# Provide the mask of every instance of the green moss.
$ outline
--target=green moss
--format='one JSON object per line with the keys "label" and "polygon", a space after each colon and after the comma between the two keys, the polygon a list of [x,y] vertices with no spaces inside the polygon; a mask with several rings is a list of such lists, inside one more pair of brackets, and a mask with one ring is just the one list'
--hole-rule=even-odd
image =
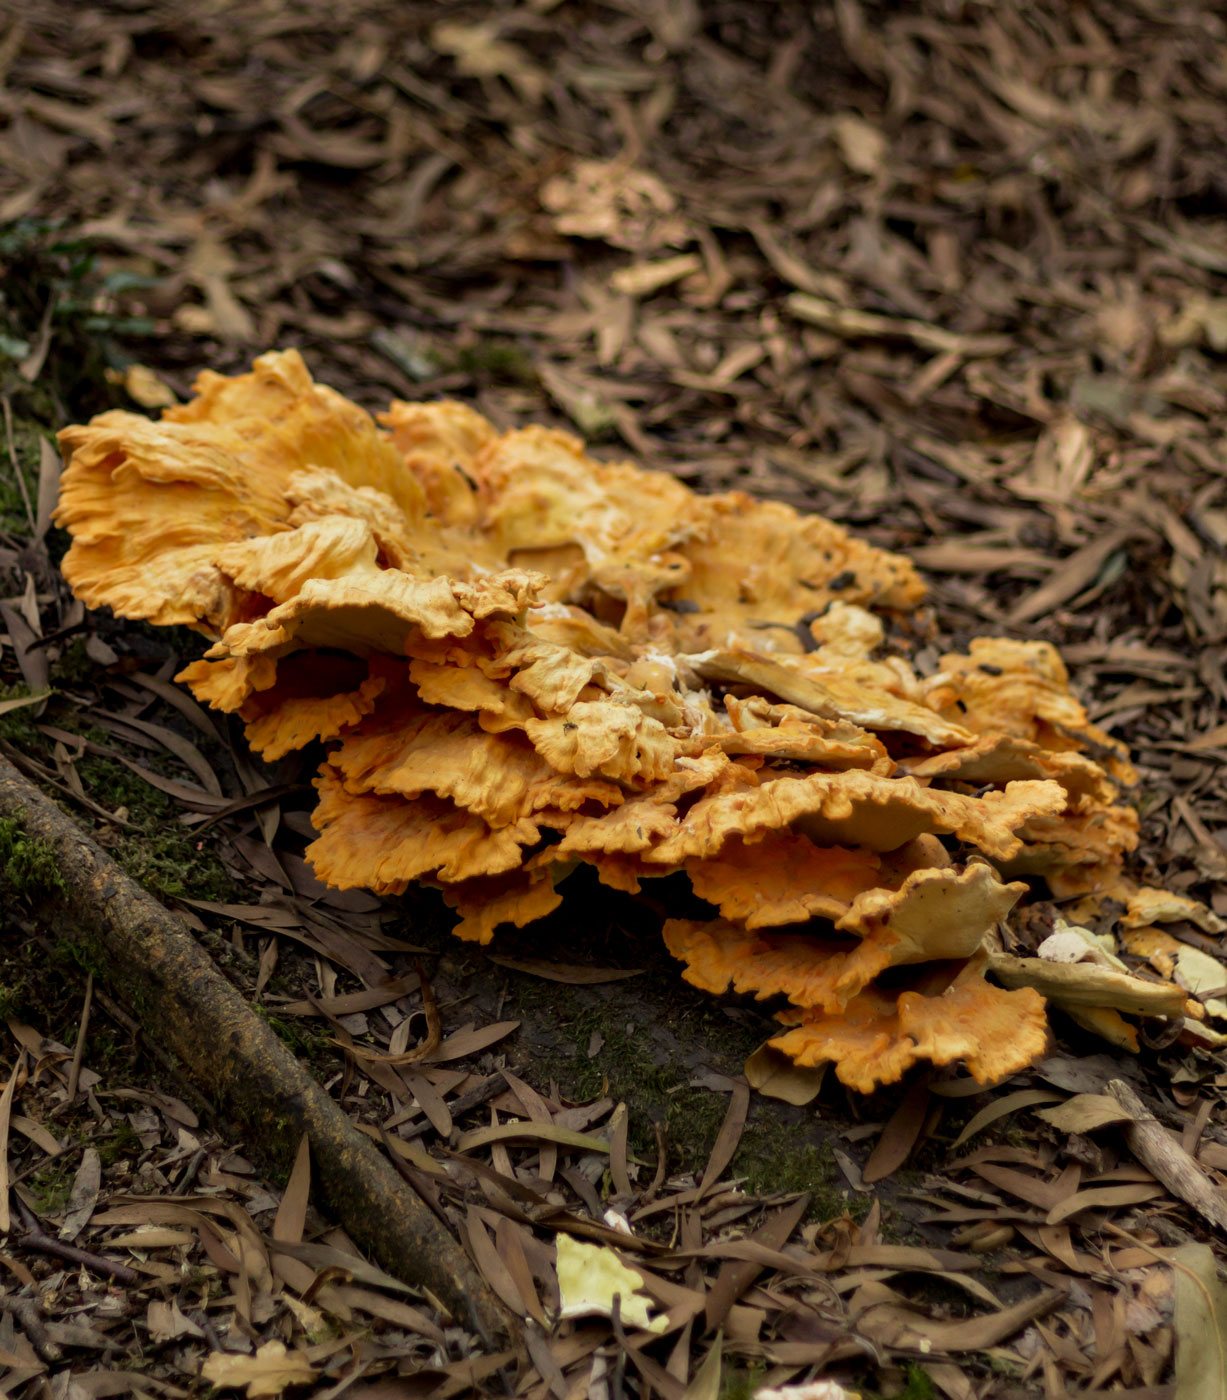
{"label": "green moss", "polygon": [[63,686],[84,685],[93,681],[98,669],[96,663],[88,657],[84,637],[74,637],[62,651],[50,668],[53,681]]}
{"label": "green moss", "polygon": [[109,1167],[122,1157],[134,1154],[141,1150],[141,1141],[134,1129],[125,1121],[119,1121],[113,1132],[96,1143],[102,1167]]}
{"label": "green moss", "polygon": [[756,1363],[749,1367],[731,1366],[726,1363],[722,1371],[719,1393],[719,1400],[752,1400],[762,1385],[765,1369],[763,1363]]}
{"label": "green moss", "polygon": [[[756,1026],[737,1030],[716,1004],[695,998],[679,983],[677,1004],[645,1005],[637,1021],[628,1024],[626,1000],[512,975],[507,1006],[533,1024],[547,1015],[558,1035],[532,1046],[534,1071],[540,1081],[553,1078],[566,1098],[581,1102],[605,1094],[630,1105],[629,1146],[638,1158],[652,1163],[656,1156],[656,1123],[665,1125],[669,1171],[700,1172],[705,1166],[728,1109],[728,1096],[692,1083],[695,1072],[676,1060],[676,1046],[655,1036],[651,1021],[667,1023],[673,1034],[720,1050],[710,1056],[716,1069],[735,1075],[759,1037]],[[746,1179],[747,1187],[757,1193],[804,1192],[811,1194],[810,1219],[827,1220],[847,1214],[859,1221],[867,1214],[873,1197],[851,1192],[827,1144],[815,1142],[815,1124],[766,1099],[756,1098],[728,1174]],[[589,1045],[600,1045],[590,1057]]]}
{"label": "green moss", "polygon": [[[12,710],[0,716],[0,739],[6,740],[24,753],[30,753],[40,741],[40,737],[31,717],[34,706]],[[6,685],[0,682],[0,701],[28,697],[32,692],[25,685]]]}
{"label": "green moss", "polygon": [[531,356],[512,340],[485,339],[456,351],[451,367],[466,374],[478,383],[488,382],[533,385],[537,380],[537,374]]}
{"label": "green moss", "polygon": [[923,1367],[916,1363],[909,1363],[906,1374],[906,1386],[898,1400],[937,1400],[938,1393],[934,1384]]}
{"label": "green moss", "polygon": [[[26,985],[24,975],[19,975],[16,981],[0,983],[0,1020],[6,1020],[19,1016],[24,1005],[26,993]],[[0,928],[0,933],[5,932]]]}
{"label": "green moss", "polygon": [[323,1054],[335,1059],[336,1047],[328,1035],[309,1024],[296,1018],[288,1019],[276,1016],[260,1005],[253,1005],[253,1009],[295,1056],[310,1062]]}
{"label": "green moss", "polygon": [[113,810],[123,808],[134,830],[120,831],[111,845],[111,852],[124,870],[143,887],[165,899],[189,897],[224,902],[233,894],[233,883],[208,842],[197,839],[177,821],[179,809],[172,799],[115,760],[90,754],[79,761],[76,768],[90,797]]}
{"label": "green moss", "polygon": [[0,818],[0,881],[14,894],[19,896],[51,891],[63,894],[65,885],[54,849],[48,844],[37,838],[29,836],[14,818]]}
{"label": "green moss", "polygon": [[[104,278],[97,268],[91,242],[66,234],[61,226],[47,219],[25,218],[0,225],[0,384],[19,412],[47,424],[88,415],[112,404],[113,396],[106,370],[119,367],[125,360],[118,338],[149,335],[155,327],[149,319],[127,315],[124,303],[133,292],[153,284],[151,279],[122,269]],[[51,310],[49,350],[36,381],[30,385],[18,369],[38,339],[49,306]]]}
{"label": "green moss", "polygon": [[[29,518],[26,508],[27,499],[33,504],[37,499],[38,448],[36,436],[26,423],[19,421],[13,425],[13,447],[17,461],[15,470],[6,442],[0,456],[0,531],[23,534],[29,530]],[[25,493],[21,488],[21,481],[25,486]],[[20,472],[20,483],[17,476]]]}
{"label": "green moss", "polygon": [[[647,1032],[636,1026],[629,1027],[624,1012],[578,993],[559,998],[560,988],[524,979],[529,985],[517,986],[519,1006],[525,1009],[530,1004],[548,1005],[558,1015],[562,1041],[555,1048],[534,1047],[534,1061],[541,1076],[555,1078],[564,1096],[579,1103],[606,1094],[633,1107],[627,1139],[635,1156],[654,1161],[656,1149],[655,1123],[665,1126],[672,1170],[700,1171],[707,1159],[728,1105],[725,1097],[710,1090],[690,1087],[691,1073],[677,1063],[659,1063]],[[590,1057],[587,1047],[599,1043],[599,1049]]]}
{"label": "green moss", "polygon": [[888,1392],[881,1392],[861,1387],[861,1394],[864,1400],[907,1400],[938,1400],[939,1392],[923,1367],[914,1362],[907,1365],[904,1376],[902,1389],[893,1389]]}
{"label": "green moss", "polygon": [[75,1174],[74,1169],[67,1164],[60,1164],[55,1159],[30,1176],[27,1183],[27,1188],[34,1201],[37,1213],[41,1216],[58,1214],[66,1208],[70,1198]]}
{"label": "green moss", "polygon": [[762,1194],[773,1192],[807,1193],[811,1196],[808,1219],[825,1221],[847,1216],[858,1224],[866,1218],[874,1198],[871,1194],[852,1191],[837,1164],[830,1144],[798,1139],[804,1131],[780,1118],[771,1106],[760,1101],[757,1117],[748,1124],[733,1166],[735,1172],[745,1177],[747,1189]]}
{"label": "green moss", "polygon": [[59,938],[52,944],[50,951],[50,961],[59,970],[69,973],[74,972],[99,976],[107,965],[101,950],[90,935],[82,930],[74,929],[73,933]]}

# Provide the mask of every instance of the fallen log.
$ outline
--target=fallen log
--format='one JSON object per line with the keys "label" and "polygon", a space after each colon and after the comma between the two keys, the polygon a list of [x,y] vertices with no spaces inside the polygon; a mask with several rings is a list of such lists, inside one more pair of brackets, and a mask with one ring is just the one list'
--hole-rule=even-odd
{"label": "fallen log", "polygon": [[125,874],[97,843],[0,755],[0,817],[15,821],[26,839],[39,845],[57,873],[39,893],[49,910],[66,921],[59,929],[82,944],[97,978],[137,1017],[157,1055],[173,1059],[207,1102],[242,1130],[252,1151],[269,1166],[287,1172],[303,1134],[308,1137],[322,1206],[390,1272],[407,1283],[427,1288],[468,1325],[488,1339],[510,1335],[510,1319],[447,1229],[338,1107],[220,973],[180,920]]}

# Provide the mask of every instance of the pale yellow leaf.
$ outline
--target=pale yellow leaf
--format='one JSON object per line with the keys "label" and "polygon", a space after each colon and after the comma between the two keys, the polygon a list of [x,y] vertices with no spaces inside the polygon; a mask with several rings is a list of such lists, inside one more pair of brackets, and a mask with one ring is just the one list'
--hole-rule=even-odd
{"label": "pale yellow leaf", "polygon": [[301,1352],[289,1352],[281,1341],[273,1340],[262,1345],[254,1355],[214,1352],[204,1361],[200,1377],[212,1385],[237,1388],[244,1387],[250,1400],[279,1396],[287,1387],[308,1384],[315,1380],[317,1373]]}
{"label": "pale yellow leaf", "polygon": [[638,1292],[645,1286],[643,1276],[623,1263],[612,1249],[579,1241],[566,1234],[558,1234],[556,1264],[561,1306],[559,1316],[561,1320],[589,1316],[612,1317],[615,1297],[619,1299],[619,1316],[623,1325],[658,1332],[667,1330],[667,1321],[663,1316],[651,1317],[649,1301]]}

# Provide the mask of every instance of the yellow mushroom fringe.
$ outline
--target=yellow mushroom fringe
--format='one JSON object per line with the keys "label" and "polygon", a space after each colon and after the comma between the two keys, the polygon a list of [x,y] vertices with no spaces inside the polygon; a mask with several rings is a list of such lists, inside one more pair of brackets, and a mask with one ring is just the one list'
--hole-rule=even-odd
{"label": "yellow mushroom fringe", "polygon": [[66,461],[56,519],[73,537],[63,572],[79,598],[125,617],[196,627],[213,645],[179,677],[202,702],[240,715],[252,747],[269,761],[318,741],[325,745],[309,860],[323,882],[395,895],[416,881],[437,885],[460,917],[459,936],[487,943],[501,924],[525,925],[556,910],[577,865],[633,894],[646,879],[684,872],[713,917],[666,922],[663,938],[697,987],[784,999],[775,1047],[802,1065],[833,1063],[841,1080],[861,1091],[897,1080],[914,1062],[959,1063],[985,1083],[1015,1072],[1042,1054],[1048,1037],[1043,997],[1015,967],[1005,988],[986,981],[994,932],[1037,876],[1059,897],[1121,901],[1133,938],[1163,918],[1215,919],[1192,901],[1130,884],[1123,863],[1137,843],[1137,817],[1119,793],[1134,777],[1122,746],[1090,723],[1050,645],[980,638],[921,676],[907,658],[907,619],[925,592],[911,562],[857,540],[834,523],[738,493],[699,495],[668,475],[591,459],[574,437],[537,427],[503,433],[458,403],[393,403],[379,421],[311,378],[297,351],[263,354],[245,376],[201,375],[196,397],[158,420],[113,411],[61,434]]}

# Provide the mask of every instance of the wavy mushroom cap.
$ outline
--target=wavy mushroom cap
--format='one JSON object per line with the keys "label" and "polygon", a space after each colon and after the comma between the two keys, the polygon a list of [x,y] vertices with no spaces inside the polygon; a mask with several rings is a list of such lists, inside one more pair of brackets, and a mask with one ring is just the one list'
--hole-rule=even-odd
{"label": "wavy mushroom cap", "polygon": [[[924,678],[886,623],[918,605],[924,589],[911,562],[856,539],[835,523],[735,492],[703,496],[671,474],[593,460],[574,436],[539,427],[503,432],[462,403],[393,403],[379,421],[311,378],[296,351],[263,355],[246,376],[201,375],[195,399],[152,420],[113,412],[62,433],[67,459],[57,519],[73,536],[64,574],[86,603],[161,624],[188,623],[217,640],[179,676],[202,702],[241,717],[252,748],[270,760],[322,743],[310,861],[324,883],[397,895],[417,881],[437,887],[458,917],[457,936],[485,944],[503,923],[526,927],[560,907],[568,874],[586,864],[606,886],[637,894],[644,880],[684,874],[713,917],[667,921],[663,937],[695,985],[788,1002],[772,1046],[806,1066],[835,1062],[840,1080],[860,1090],[895,1081],[917,1062],[962,1063],[987,1083],[1043,1054],[1047,1033],[1039,987],[1066,986],[1040,958],[1006,991],[983,980],[992,934],[1027,888],[1009,877],[1032,875],[1088,911],[1125,904],[1125,948],[1161,971],[1180,955],[1154,923],[1184,919],[1217,933],[1224,922],[1192,900],[1130,883],[1123,862],[1137,842],[1138,816],[1117,797],[1132,773],[1122,746],[1091,724],[1052,646],[982,637]],[[1136,1048],[1136,980],[1116,971],[1099,1002],[1058,1001],[1113,1044]]]}
{"label": "wavy mushroom cap", "polygon": [[127,412],[104,413],[87,425],[67,428],[59,436],[66,458],[56,519],[73,537],[62,571],[76,593],[91,606],[110,606],[117,614],[161,624],[221,626],[230,616],[233,594],[215,564],[219,547],[286,529],[292,507],[286,492],[292,475],[308,468],[328,468],[352,486],[377,488],[410,517],[420,516],[425,501],[419,485],[405,469],[394,445],[362,410],[332,390],[313,382],[298,351],[263,354],[249,374],[229,379],[206,370],[197,380],[195,400],[166,410],[159,423]]}

